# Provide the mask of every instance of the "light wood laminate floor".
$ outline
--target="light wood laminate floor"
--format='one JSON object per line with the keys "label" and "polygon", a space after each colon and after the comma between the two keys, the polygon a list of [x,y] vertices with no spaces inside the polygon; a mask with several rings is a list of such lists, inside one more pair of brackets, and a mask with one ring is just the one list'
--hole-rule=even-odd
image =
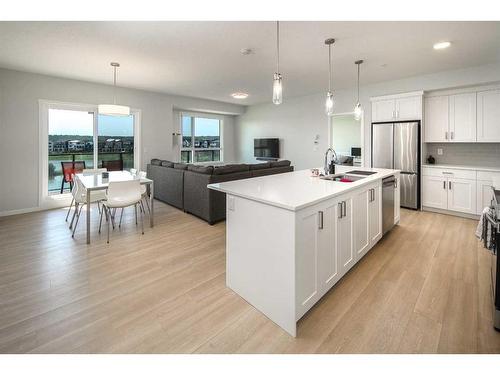
{"label": "light wood laminate floor", "polygon": [[500,353],[500,334],[492,328],[492,311],[489,254],[474,237],[476,221],[431,213],[402,210],[402,222],[374,248],[299,322],[297,339],[292,338],[225,286],[225,223],[211,225],[158,201],[154,228],[146,227],[143,237],[133,221],[132,209],[125,215],[123,228],[113,231],[110,244],[106,244],[106,236],[97,234],[97,212],[93,212],[93,236],[91,245],[85,245],[84,221],[80,223],[74,240],[64,220],[66,210],[55,210],[0,218],[0,353],[433,353]]}

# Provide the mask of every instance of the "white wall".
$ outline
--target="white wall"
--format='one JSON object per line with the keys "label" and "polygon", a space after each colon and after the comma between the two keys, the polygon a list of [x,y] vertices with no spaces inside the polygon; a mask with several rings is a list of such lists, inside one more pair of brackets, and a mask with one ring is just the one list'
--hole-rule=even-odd
{"label": "white wall", "polygon": [[353,114],[348,115],[340,115],[332,117],[331,125],[332,129],[331,134],[332,141],[331,141],[333,149],[339,154],[346,155],[351,155],[351,147],[361,147],[361,126],[360,121],[356,121]]}
{"label": "white wall", "polygon": [[[38,100],[43,99],[56,101],[95,104],[111,101],[113,93],[112,86],[98,84],[2,69],[0,70],[0,214],[12,211],[20,211],[38,207],[39,187],[38,175],[39,161],[39,115]],[[117,88],[117,99],[120,104],[127,104],[142,111],[141,139],[142,143],[142,169],[152,157],[175,159],[177,156],[172,146],[172,133],[178,130],[178,124],[174,120],[173,108],[179,109],[235,115],[244,113],[245,107],[232,104],[200,99],[168,95],[132,89]],[[232,126],[232,116],[227,116],[226,126]],[[234,154],[227,157],[234,158]],[[229,147],[228,152],[233,152]]]}
{"label": "white wall", "polygon": [[[262,104],[248,107],[245,114],[237,117],[235,131],[237,153],[239,160],[248,162],[253,161],[253,138],[268,136],[279,137],[282,141],[282,158],[290,159],[297,169],[301,169],[321,166],[323,162],[324,152],[328,146],[328,120],[324,112],[324,93],[308,96],[292,98],[287,98],[285,93],[284,102],[279,106],[269,103]],[[370,97],[391,94],[422,90],[428,91],[490,83],[500,81],[500,63],[413,77],[361,87],[361,103],[365,110],[364,121],[364,139],[363,152],[365,165],[370,165],[371,149],[370,127],[371,121],[371,112]],[[355,87],[347,90],[339,90],[335,92],[336,108],[337,113],[352,112],[355,102]],[[318,148],[314,147],[314,138],[317,133],[320,137]]]}

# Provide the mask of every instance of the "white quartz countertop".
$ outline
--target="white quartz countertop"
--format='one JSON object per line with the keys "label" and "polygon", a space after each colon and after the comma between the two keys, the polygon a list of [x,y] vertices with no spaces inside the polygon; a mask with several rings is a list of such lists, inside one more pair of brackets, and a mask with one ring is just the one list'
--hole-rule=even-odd
{"label": "white quartz countertop", "polygon": [[229,194],[257,201],[289,210],[295,211],[331,198],[388,176],[396,174],[399,174],[400,170],[372,168],[367,168],[348,166],[342,166],[336,165],[336,173],[343,173],[354,170],[373,171],[377,173],[350,183],[324,180],[317,177],[312,177],[310,169],[286,173],[273,175],[219,183],[209,184],[208,188]]}
{"label": "white quartz countertop", "polygon": [[423,167],[432,168],[454,169],[470,170],[485,171],[500,172],[500,167],[497,168],[493,167],[482,167],[474,166],[460,165],[438,164],[424,164]]}

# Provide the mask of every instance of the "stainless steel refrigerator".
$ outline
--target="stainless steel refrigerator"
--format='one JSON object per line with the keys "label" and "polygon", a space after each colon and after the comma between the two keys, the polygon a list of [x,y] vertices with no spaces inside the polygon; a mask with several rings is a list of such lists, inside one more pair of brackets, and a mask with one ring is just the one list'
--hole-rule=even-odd
{"label": "stainless steel refrigerator", "polygon": [[372,167],[377,168],[382,168],[397,169],[401,170],[400,185],[401,198],[400,202],[402,207],[418,209],[420,203],[419,199],[420,193],[420,164],[419,160],[420,150],[420,121],[413,122],[377,123],[372,123]]}

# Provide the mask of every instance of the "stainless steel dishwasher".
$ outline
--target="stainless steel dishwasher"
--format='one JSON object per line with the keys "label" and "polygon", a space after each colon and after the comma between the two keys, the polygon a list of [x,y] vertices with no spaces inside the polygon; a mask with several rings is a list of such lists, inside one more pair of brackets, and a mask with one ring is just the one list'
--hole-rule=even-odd
{"label": "stainless steel dishwasher", "polygon": [[383,234],[387,233],[394,225],[394,213],[395,191],[397,181],[395,176],[390,176],[382,179],[382,226]]}

